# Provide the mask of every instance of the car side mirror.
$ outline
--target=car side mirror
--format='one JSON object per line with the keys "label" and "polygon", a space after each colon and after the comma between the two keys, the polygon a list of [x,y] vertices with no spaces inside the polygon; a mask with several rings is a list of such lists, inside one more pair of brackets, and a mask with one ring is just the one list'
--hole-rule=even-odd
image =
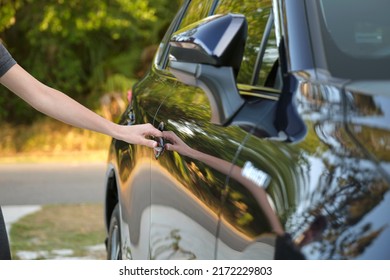
{"label": "car side mirror", "polygon": [[212,114],[210,122],[221,125],[226,125],[242,106],[244,102],[238,91],[236,84],[236,78],[243,56],[247,34],[247,23],[245,17],[239,14],[228,14],[212,16],[191,25],[173,34],[170,41],[170,61],[169,68],[173,75],[180,81],[186,84],[196,86],[202,88],[207,94],[211,107]]}

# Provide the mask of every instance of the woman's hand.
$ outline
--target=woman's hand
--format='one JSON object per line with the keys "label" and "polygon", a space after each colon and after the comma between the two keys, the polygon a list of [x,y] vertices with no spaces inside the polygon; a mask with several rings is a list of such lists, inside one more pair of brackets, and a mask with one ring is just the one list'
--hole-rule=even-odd
{"label": "woman's hand", "polygon": [[150,124],[139,124],[137,125],[133,125],[129,126],[123,125],[118,125],[118,129],[117,133],[112,133],[114,138],[127,142],[127,143],[143,145],[148,147],[153,148],[157,146],[157,142],[149,137],[161,137],[163,136],[162,132],[154,127]]}

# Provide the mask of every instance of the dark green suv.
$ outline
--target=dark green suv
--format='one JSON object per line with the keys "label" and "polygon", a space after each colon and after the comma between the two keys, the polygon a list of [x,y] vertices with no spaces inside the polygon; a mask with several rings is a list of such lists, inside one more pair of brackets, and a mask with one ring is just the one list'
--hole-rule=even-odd
{"label": "dark green suv", "polygon": [[121,120],[122,124],[151,123],[165,132],[155,150],[129,144],[113,139],[109,154],[106,188],[106,213],[108,258],[117,259],[390,259],[390,203],[389,199],[390,165],[390,41],[390,2],[386,0],[241,0],[185,1],[160,44],[150,71],[133,89],[133,97]]}

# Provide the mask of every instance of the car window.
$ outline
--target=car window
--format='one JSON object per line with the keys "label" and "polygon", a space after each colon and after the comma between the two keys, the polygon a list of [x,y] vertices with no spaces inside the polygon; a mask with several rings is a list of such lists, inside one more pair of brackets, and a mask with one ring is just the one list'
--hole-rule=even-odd
{"label": "car window", "polygon": [[325,0],[315,1],[318,5],[319,13],[318,19],[321,25],[321,31],[326,61],[328,70],[332,76],[347,79],[389,79],[390,51],[390,19],[389,15],[390,1],[386,0],[341,0],[337,1]]}
{"label": "car window", "polygon": [[165,63],[166,59],[165,59],[167,51],[169,38],[170,38],[172,33],[177,29],[178,23],[184,11],[185,6],[183,5],[176,15],[174,19],[171,23],[159,46],[155,57],[155,61],[156,65],[160,68],[164,68]]}
{"label": "car window", "polygon": [[195,0],[191,0],[186,2],[188,3],[183,5],[181,9],[177,14],[175,18],[172,22],[159,47],[157,53],[155,61],[158,67],[162,69],[166,68],[167,64],[167,57],[169,50],[169,45],[168,43],[171,36],[174,32],[189,25],[202,19],[207,17],[211,10],[214,1]]}
{"label": "car window", "polygon": [[192,0],[189,4],[189,5],[183,18],[180,24],[179,30],[180,29],[181,29],[204,18],[208,16],[212,6],[213,6],[213,1],[196,0]]}
{"label": "car window", "polygon": [[273,25],[273,17],[270,19],[272,26],[270,26],[270,32],[264,35],[264,52],[260,51],[258,55],[258,59],[256,62],[255,69],[252,78],[251,84],[256,86],[260,86],[273,88],[281,90],[282,87],[281,74],[279,62],[279,55],[278,48],[276,40],[275,29]]}
{"label": "car window", "polygon": [[[274,31],[268,39],[265,52],[263,56],[263,62],[261,63],[260,72],[256,73],[256,61],[257,63],[261,43],[268,20],[272,10],[272,0],[246,0],[242,1],[228,0],[220,0],[213,14],[237,13],[242,14],[246,17],[248,24],[248,36],[244,53],[244,55],[240,70],[238,74],[237,81],[238,83],[255,85],[260,86],[264,86],[266,82],[268,75],[277,59],[278,53]],[[254,79],[253,78],[254,73],[260,75]]]}
{"label": "car window", "polygon": [[[386,0],[375,0],[371,1],[359,0],[343,0],[337,1],[320,0],[321,14],[323,17],[326,28],[337,47],[346,54],[357,57],[379,57],[389,55],[390,43],[390,17],[387,15],[390,8],[390,2]],[[348,11],[348,17],[342,17],[340,13]]]}

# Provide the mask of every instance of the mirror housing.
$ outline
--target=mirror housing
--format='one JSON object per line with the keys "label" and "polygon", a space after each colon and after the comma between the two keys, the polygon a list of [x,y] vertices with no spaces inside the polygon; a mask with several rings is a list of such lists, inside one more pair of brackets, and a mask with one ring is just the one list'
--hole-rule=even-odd
{"label": "mirror housing", "polygon": [[236,75],[239,70],[244,50],[247,33],[247,23],[245,17],[239,14],[228,14],[226,15],[214,15],[191,25],[174,33],[170,41],[171,48],[170,50],[171,58],[178,61],[189,62],[219,66],[232,66]]}
{"label": "mirror housing", "polygon": [[205,91],[210,102],[212,114],[210,122],[221,125],[226,125],[242,106],[244,102],[239,93],[236,84],[236,77],[238,73],[243,56],[247,34],[247,23],[244,15],[232,14],[212,16],[191,25],[184,29],[180,30],[173,35],[170,42],[170,62],[169,66],[172,73],[178,80],[186,84],[196,86],[201,88]]}

